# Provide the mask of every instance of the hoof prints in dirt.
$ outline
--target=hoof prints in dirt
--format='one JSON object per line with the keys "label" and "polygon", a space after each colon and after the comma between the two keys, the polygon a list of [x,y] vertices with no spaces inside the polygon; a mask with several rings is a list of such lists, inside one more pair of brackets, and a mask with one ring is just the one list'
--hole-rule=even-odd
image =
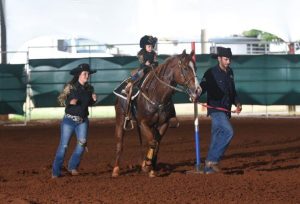
{"label": "hoof prints in dirt", "polygon": [[279,166],[268,169],[264,168],[265,169],[258,169],[258,171],[278,171],[287,170],[300,168],[300,165],[290,165],[288,166],[283,166],[281,167]]}
{"label": "hoof prints in dirt", "polygon": [[5,177],[0,176],[0,182],[7,182],[7,179],[3,178]]}
{"label": "hoof prints in dirt", "polygon": [[224,172],[224,174],[231,175],[243,175],[244,174],[244,170],[231,170],[233,171],[228,171]]}
{"label": "hoof prints in dirt", "polygon": [[17,174],[26,175],[36,175],[40,173],[38,171],[33,169],[34,170],[21,170],[17,171]]}
{"label": "hoof prints in dirt", "polygon": [[16,199],[11,199],[7,200],[7,203],[11,203],[26,204],[39,204],[37,202],[28,200],[27,199],[23,199],[15,198]]}

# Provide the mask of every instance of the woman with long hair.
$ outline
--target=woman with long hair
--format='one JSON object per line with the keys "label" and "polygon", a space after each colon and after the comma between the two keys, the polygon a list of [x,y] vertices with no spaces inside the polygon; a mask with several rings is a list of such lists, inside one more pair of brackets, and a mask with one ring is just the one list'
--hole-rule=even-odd
{"label": "woman with long hair", "polygon": [[61,94],[59,95],[58,100],[61,105],[65,106],[65,114],[61,123],[61,136],[60,141],[53,164],[52,171],[52,178],[57,178],[61,176],[61,171],[64,160],[64,157],[70,140],[74,131],[76,133],[77,143],[72,155],[69,161],[67,168],[71,175],[75,176],[79,175],[78,168],[83,153],[86,148],[89,124],[88,114],[89,116],[88,107],[92,105],[96,102],[97,98],[94,92],[94,88],[88,82],[89,76],[97,71],[91,70],[89,64],[80,64],[79,66],[71,70],[69,74],[73,75],[73,79],[66,84]]}

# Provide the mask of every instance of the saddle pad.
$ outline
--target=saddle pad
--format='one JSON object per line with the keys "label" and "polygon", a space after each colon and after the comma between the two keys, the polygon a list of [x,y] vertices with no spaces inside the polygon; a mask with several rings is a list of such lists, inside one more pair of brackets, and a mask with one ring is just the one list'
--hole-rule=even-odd
{"label": "saddle pad", "polygon": [[[113,92],[116,96],[124,99],[127,100],[127,95],[121,92],[123,91],[121,90],[125,89],[125,88],[128,83],[130,77],[126,79],[123,82],[122,81],[120,85],[115,88]],[[133,87],[132,91],[132,95],[131,100],[132,100],[137,97],[139,93],[139,89],[135,87]]]}

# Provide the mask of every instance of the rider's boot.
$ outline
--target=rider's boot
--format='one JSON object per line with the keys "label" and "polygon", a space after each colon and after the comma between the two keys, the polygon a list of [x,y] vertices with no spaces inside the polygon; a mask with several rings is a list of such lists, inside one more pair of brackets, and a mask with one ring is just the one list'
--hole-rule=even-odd
{"label": "rider's boot", "polygon": [[127,97],[131,88],[132,90],[133,82],[131,81],[129,81],[126,86],[122,91],[122,93],[127,95]]}
{"label": "rider's boot", "polygon": [[131,88],[132,90],[133,82],[129,81],[125,88],[126,93],[130,93],[129,92]]}

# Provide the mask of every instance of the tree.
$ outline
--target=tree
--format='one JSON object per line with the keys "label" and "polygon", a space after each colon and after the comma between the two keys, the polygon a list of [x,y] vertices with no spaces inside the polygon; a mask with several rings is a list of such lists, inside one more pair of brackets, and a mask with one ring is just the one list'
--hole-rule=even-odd
{"label": "tree", "polygon": [[253,37],[261,39],[266,41],[270,41],[283,42],[283,39],[282,39],[275,35],[270,33],[255,29],[250,29],[252,30],[244,31],[243,34],[245,37]]}

